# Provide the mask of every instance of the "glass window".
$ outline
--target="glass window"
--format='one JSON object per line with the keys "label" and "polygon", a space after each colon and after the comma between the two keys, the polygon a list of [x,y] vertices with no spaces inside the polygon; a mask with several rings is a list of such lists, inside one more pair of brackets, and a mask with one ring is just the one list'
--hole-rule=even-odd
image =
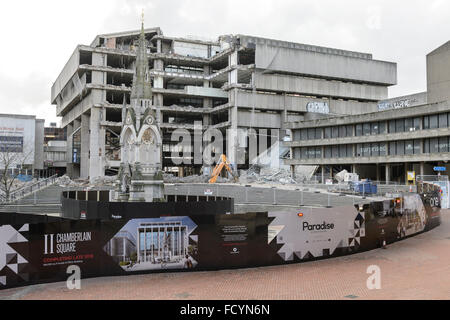
{"label": "glass window", "polygon": [[421,119],[420,117],[416,117],[415,119],[414,117],[413,123],[414,131],[420,130],[420,125]]}
{"label": "glass window", "polygon": [[322,128],[316,128],[315,131],[315,138],[318,139],[322,139]]}
{"label": "glass window", "polygon": [[366,136],[371,134],[371,127],[370,123],[364,123],[363,126],[363,135],[365,135]]}
{"label": "glass window", "polygon": [[363,153],[362,144],[357,144],[356,149],[356,155],[357,157],[361,157]]}
{"label": "glass window", "polygon": [[379,133],[382,134],[386,133],[386,122],[382,121],[384,122],[380,122],[379,125]]}
{"label": "glass window", "polygon": [[363,156],[365,157],[369,157],[370,155],[371,150],[371,146],[370,143],[365,143],[363,146]]}
{"label": "glass window", "polygon": [[334,145],[332,148],[332,157],[334,158],[338,158],[339,156],[339,149],[337,145]]}
{"label": "glass window", "polygon": [[380,155],[379,150],[379,144],[377,143],[372,143],[371,148],[371,156],[378,156]]}
{"label": "glass window", "polygon": [[346,128],[346,133],[347,137],[352,137],[353,135],[353,126],[351,125],[347,125]]}
{"label": "glass window", "polygon": [[387,154],[387,149],[386,144],[387,143],[383,142],[379,144],[379,152],[380,156],[386,156]]}
{"label": "glass window", "polygon": [[394,142],[390,142],[389,145],[389,155],[396,155],[396,143]]}
{"label": "glass window", "polygon": [[396,127],[396,131],[397,133],[402,132],[406,131],[405,130],[405,119],[397,119],[395,122]]}
{"label": "glass window", "polygon": [[347,145],[347,157],[353,157],[353,145]]}
{"label": "glass window", "polygon": [[313,128],[309,128],[307,129],[308,131],[308,139],[310,140],[315,139],[315,129]]}
{"label": "glass window", "polygon": [[330,146],[325,146],[324,149],[324,157],[327,158],[331,158],[332,152],[332,147]]}
{"label": "glass window", "polygon": [[448,137],[440,137],[439,140],[439,152],[448,152]]}
{"label": "glass window", "polygon": [[396,129],[395,120],[390,120],[389,123],[389,133],[395,133],[396,131]]}
{"label": "glass window", "polygon": [[438,115],[431,115],[429,118],[429,123],[430,121],[429,125],[430,127],[428,128],[433,129],[438,128]]}
{"label": "glass window", "polygon": [[301,159],[301,148],[294,148],[294,159]]}
{"label": "glass window", "polygon": [[414,131],[413,120],[413,118],[408,118],[406,119],[405,120],[405,131],[408,132]]}
{"label": "glass window", "polygon": [[424,116],[423,121],[423,129],[429,129],[430,127],[429,120],[429,116]]}
{"label": "glass window", "polygon": [[301,130],[295,130],[293,132],[295,142],[296,141],[301,140]]}
{"label": "glass window", "polygon": [[339,126],[339,137],[346,137],[346,127],[344,126]]}
{"label": "glass window", "polygon": [[318,158],[322,158],[322,148],[320,147],[316,147],[315,150],[315,157]]}
{"label": "glass window", "polygon": [[308,140],[307,129],[301,129],[301,140],[305,141]]}
{"label": "glass window", "polygon": [[404,155],[405,151],[405,147],[404,149],[405,144],[404,141],[397,141],[396,146],[397,144],[396,149],[397,156],[398,155]]}
{"label": "glass window", "polygon": [[421,153],[420,146],[421,140],[414,140],[414,154],[419,154]]}
{"label": "glass window", "polygon": [[414,145],[412,140],[409,140],[405,141],[405,154],[408,155],[412,155],[414,152]]}
{"label": "glass window", "polygon": [[376,135],[379,134],[379,123],[377,122],[373,122],[371,125],[371,133],[372,135]]}
{"label": "glass window", "polygon": [[356,127],[356,136],[362,136],[362,124],[357,124]]}
{"label": "glass window", "polygon": [[316,156],[315,147],[309,147],[307,153],[308,151],[308,158],[315,158]]}
{"label": "glass window", "polygon": [[346,154],[347,150],[346,145],[340,145],[339,148],[339,157],[344,158],[347,156],[347,152]]}
{"label": "glass window", "polygon": [[424,142],[424,153],[428,154],[429,152],[430,154],[430,141],[429,139],[425,139]]}
{"label": "glass window", "polygon": [[447,113],[442,113],[444,114],[439,114],[439,128],[444,128],[448,127],[448,122]]}
{"label": "glass window", "polygon": [[302,147],[301,150],[301,157],[302,159],[306,159],[308,158],[308,154],[307,149],[306,147]]}
{"label": "glass window", "polygon": [[438,138],[433,138],[431,139],[430,140],[430,153],[438,153],[439,151],[439,145],[438,140],[439,142]]}
{"label": "glass window", "polygon": [[326,139],[330,139],[331,137],[331,127],[326,127],[324,130],[324,138]]}
{"label": "glass window", "polygon": [[332,127],[332,138],[338,138],[339,136],[339,128],[337,126],[333,126],[335,127]]}

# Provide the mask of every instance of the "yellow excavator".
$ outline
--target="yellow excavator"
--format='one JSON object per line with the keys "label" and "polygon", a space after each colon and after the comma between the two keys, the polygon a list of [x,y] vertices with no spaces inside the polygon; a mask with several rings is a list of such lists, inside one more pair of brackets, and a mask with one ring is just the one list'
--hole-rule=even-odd
{"label": "yellow excavator", "polygon": [[220,159],[213,171],[211,179],[209,181],[210,184],[214,184],[217,180],[221,173],[224,167],[233,177],[235,182],[239,181],[238,180],[237,176],[234,174],[230,166],[230,163],[227,158],[224,154],[222,154]]}

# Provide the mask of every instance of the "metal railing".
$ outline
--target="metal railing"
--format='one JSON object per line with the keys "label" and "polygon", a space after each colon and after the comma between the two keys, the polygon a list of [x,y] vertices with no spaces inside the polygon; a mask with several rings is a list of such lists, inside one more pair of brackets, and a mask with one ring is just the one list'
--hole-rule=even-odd
{"label": "metal railing", "polygon": [[1,194],[0,197],[0,203],[10,203],[15,202],[31,194],[41,190],[46,187],[55,184],[56,180],[58,177],[58,175],[54,175],[50,177],[43,180],[41,180],[33,184],[29,185],[17,190],[15,190],[9,194],[9,195],[8,199],[5,194]]}

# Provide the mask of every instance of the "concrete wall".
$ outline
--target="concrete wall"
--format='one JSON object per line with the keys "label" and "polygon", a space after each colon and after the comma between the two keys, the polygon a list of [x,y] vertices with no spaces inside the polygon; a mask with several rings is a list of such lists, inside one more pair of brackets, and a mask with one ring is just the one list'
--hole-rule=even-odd
{"label": "concrete wall", "polygon": [[427,83],[428,99],[428,103],[438,102],[446,100],[450,100],[450,41],[445,44],[427,55]]}
{"label": "concrete wall", "polygon": [[281,114],[272,113],[258,112],[252,113],[251,111],[247,111],[239,110],[238,113],[238,126],[243,127],[247,127],[252,126],[250,127],[265,128],[281,128]]}
{"label": "concrete wall", "polygon": [[275,71],[295,73],[320,77],[341,79],[388,85],[393,85],[397,83],[397,67],[396,63],[350,57],[346,56],[286,48],[257,44],[256,47],[256,68],[261,69],[267,69]]}
{"label": "concrete wall", "polygon": [[90,146],[90,114],[83,114],[81,117],[81,150],[80,177],[84,179],[88,178],[90,174],[89,162]]}
{"label": "concrete wall", "polygon": [[378,86],[363,84],[348,83],[339,81],[331,81],[322,79],[318,79],[299,77],[284,75],[265,75],[260,71],[256,72],[255,85],[257,89],[282,91],[321,96],[330,96],[344,98],[349,98],[365,100],[372,100],[376,101],[386,99],[388,95],[388,88],[385,86]]}
{"label": "concrete wall", "polygon": [[427,92],[418,93],[404,96],[402,96],[383,100],[378,103],[378,107],[380,111],[392,109],[399,109],[427,104]]}
{"label": "concrete wall", "polygon": [[55,100],[57,96],[62,90],[75,73],[79,66],[79,58],[80,56],[79,51],[79,47],[77,47],[72,55],[66,64],[58,77],[53,85],[51,89],[51,100],[52,104],[56,102]]}
{"label": "concrete wall", "polygon": [[[237,105],[240,107],[244,107],[253,108],[254,105],[257,109],[279,111],[284,110],[288,111],[305,112],[307,111],[307,104],[311,102],[328,102],[331,114],[351,115],[377,111],[377,103],[366,103],[354,101],[333,100],[327,99],[319,99],[303,97],[287,95],[267,94],[258,92],[255,96],[252,92],[240,90],[237,94]],[[230,103],[234,104],[235,95],[230,95]]]}
{"label": "concrete wall", "polygon": [[90,170],[89,175],[91,180],[95,178],[104,176],[105,156],[105,128],[100,126],[100,122],[105,118],[105,110],[101,108],[95,107],[91,108],[90,123],[90,135],[89,139],[90,145],[90,153],[89,164]]}

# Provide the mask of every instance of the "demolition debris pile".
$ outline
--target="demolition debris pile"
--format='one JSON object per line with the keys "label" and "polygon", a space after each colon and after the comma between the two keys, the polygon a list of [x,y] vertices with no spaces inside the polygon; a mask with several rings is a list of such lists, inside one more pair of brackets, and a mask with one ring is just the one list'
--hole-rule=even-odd
{"label": "demolition debris pile", "polygon": [[282,169],[277,169],[255,165],[254,165],[247,170],[242,172],[240,178],[240,182],[245,183],[256,183],[254,182],[263,183],[269,183],[292,184],[297,184],[297,181],[291,178],[291,174],[288,170]]}
{"label": "demolition debris pile", "polygon": [[[208,182],[210,178],[209,176],[201,175],[195,175],[184,177],[177,177],[171,174],[163,174],[163,178],[165,183],[208,183]],[[217,183],[226,183],[230,182],[230,179],[226,178],[219,177],[217,180]]]}
{"label": "demolition debris pile", "polygon": [[75,180],[71,180],[69,176],[65,175],[61,177],[60,177],[56,180],[56,184],[60,185],[62,187],[96,187],[109,186],[113,186],[117,178],[117,176],[110,176],[98,177],[93,180],[90,184],[89,180],[79,179]]}

